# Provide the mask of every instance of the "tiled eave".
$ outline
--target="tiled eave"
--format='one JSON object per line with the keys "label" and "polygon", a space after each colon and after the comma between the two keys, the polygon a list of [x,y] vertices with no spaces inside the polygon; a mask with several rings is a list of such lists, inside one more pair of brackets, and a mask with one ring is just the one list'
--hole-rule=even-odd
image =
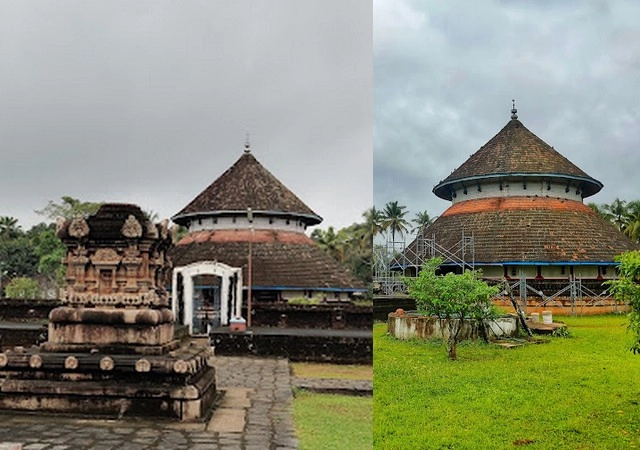
{"label": "tiled eave", "polygon": [[[200,211],[176,215],[171,218],[173,222],[184,226],[188,221],[207,218],[220,217],[246,217],[248,213],[247,209],[243,210],[228,210],[206,211]],[[256,217],[291,218],[297,220],[301,220],[309,226],[318,224],[322,222],[322,218],[315,214],[308,214],[284,211],[266,210],[252,210],[252,214]]]}
{"label": "tiled eave", "polygon": [[443,199],[452,201],[453,197],[453,191],[462,186],[470,187],[490,181],[503,180],[523,179],[538,180],[547,180],[559,183],[569,183],[575,185],[579,185],[583,194],[583,198],[588,197],[595,194],[601,190],[603,186],[601,182],[592,178],[558,173],[531,173],[521,172],[519,173],[503,173],[480,175],[454,179],[448,179],[439,183],[432,190],[434,194]]}

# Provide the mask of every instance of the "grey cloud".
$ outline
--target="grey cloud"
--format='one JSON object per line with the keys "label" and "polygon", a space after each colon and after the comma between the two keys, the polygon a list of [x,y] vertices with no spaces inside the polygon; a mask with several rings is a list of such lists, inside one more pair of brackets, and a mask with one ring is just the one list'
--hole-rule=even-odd
{"label": "grey cloud", "polygon": [[[372,7],[365,2],[312,1],[234,2],[206,2],[191,0],[183,2],[160,1],[124,2],[1,2],[0,77],[0,215],[15,215],[25,227],[41,219],[32,212],[65,194],[87,200],[132,201],[165,217],[173,215],[235,161],[242,152],[246,133],[250,133],[253,151],[259,160],[326,220],[321,226],[344,226],[356,221],[371,203]],[[333,190],[325,188],[329,179]]]}

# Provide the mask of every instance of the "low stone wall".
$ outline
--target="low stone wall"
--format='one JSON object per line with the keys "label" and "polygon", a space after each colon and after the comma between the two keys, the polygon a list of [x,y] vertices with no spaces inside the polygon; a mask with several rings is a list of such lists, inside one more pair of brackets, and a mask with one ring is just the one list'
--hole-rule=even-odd
{"label": "low stone wall", "polygon": [[[388,316],[387,326],[389,334],[399,339],[411,339],[448,338],[449,334],[445,323],[443,329],[441,322],[437,317],[420,315],[416,313],[406,313],[402,315],[395,313],[390,313]],[[518,328],[517,318],[512,316],[508,316],[489,322],[489,338],[497,338],[516,335]],[[464,320],[460,335],[460,339],[476,339],[481,338],[481,333],[477,322],[468,320]]]}
{"label": "low stone wall", "polygon": [[346,303],[340,304],[296,305],[282,303],[255,303],[252,307],[255,312],[252,318],[252,326],[259,327],[326,329],[336,329],[371,330],[373,325],[373,315],[371,306],[358,306]]}
{"label": "low stone wall", "polygon": [[[544,310],[549,310],[555,315],[588,315],[611,314],[620,314],[629,312],[628,305],[615,302],[612,298],[585,298],[581,301],[574,301],[573,306],[570,298],[563,298],[561,297],[542,305],[542,300],[533,298],[527,298],[527,307],[523,309],[527,314],[536,313],[540,313]],[[515,312],[511,302],[507,299],[493,301],[495,305],[510,313]]]}
{"label": "low stone wall", "polygon": [[415,300],[406,296],[375,296],[373,302],[373,310],[374,320],[382,321],[386,321],[389,313],[396,311],[398,309],[402,309],[406,311],[415,310],[416,306]]}
{"label": "low stone wall", "polygon": [[31,323],[12,323],[0,322],[0,352],[18,347],[23,347],[28,348],[32,346],[41,344],[47,340],[47,327],[45,324]]}
{"label": "low stone wall", "polygon": [[0,300],[0,321],[7,322],[30,322],[48,320],[49,312],[62,304],[57,300],[29,299],[11,299],[5,298]]}
{"label": "low stone wall", "polygon": [[210,336],[215,354],[223,356],[272,356],[287,357],[290,361],[327,362],[337,364],[372,364],[372,357],[373,343],[372,336],[341,336],[337,335],[327,336],[291,334],[274,334],[232,333],[221,331],[214,331]]}

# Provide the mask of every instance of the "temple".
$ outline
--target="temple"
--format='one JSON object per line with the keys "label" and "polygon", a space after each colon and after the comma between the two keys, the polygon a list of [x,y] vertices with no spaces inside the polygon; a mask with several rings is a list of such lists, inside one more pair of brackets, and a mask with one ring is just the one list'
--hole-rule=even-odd
{"label": "temple", "polygon": [[50,312],[48,340],[37,348],[8,350],[0,354],[0,409],[98,415],[114,417],[151,416],[187,420],[201,420],[211,412],[215,398],[215,371],[211,364],[212,351],[209,346],[193,345],[175,334],[174,317],[169,307],[169,298],[164,286],[172,267],[165,254],[171,242],[166,223],[155,224],[148,220],[138,206],[127,204],[103,204],[95,215],[59,221],[57,233],[66,246],[66,278],[59,306]]}
{"label": "temple", "polygon": [[459,271],[464,267],[482,269],[485,278],[525,280],[532,292],[540,294],[554,292],[567,285],[567,280],[576,280],[596,293],[602,292],[602,282],[615,276],[614,256],[639,247],[584,203],[584,199],[601,191],[603,184],[587,174],[525,127],[518,117],[514,104],[509,122],[492,138],[446,178],[433,188],[434,195],[452,202],[450,207],[415,239],[395,262],[395,267],[408,275],[415,275],[422,261],[428,257],[444,255],[444,270]]}
{"label": "temple", "polygon": [[170,252],[175,267],[173,282],[174,310],[180,322],[188,325],[193,333],[206,333],[208,328],[227,325],[237,317],[248,318],[247,305],[268,302],[286,302],[291,299],[319,297],[326,300],[345,301],[366,290],[364,285],[353,277],[304,233],[307,227],[319,224],[323,219],[285,186],[256,159],[247,143],[241,157],[218,178],[172,218],[174,222],[187,228],[188,233]]}

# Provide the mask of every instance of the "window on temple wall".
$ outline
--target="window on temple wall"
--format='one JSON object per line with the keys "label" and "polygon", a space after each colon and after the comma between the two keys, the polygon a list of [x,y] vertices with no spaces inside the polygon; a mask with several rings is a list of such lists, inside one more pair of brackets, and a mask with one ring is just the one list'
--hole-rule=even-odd
{"label": "window on temple wall", "polygon": [[602,275],[607,275],[607,266],[602,266],[601,271]]}
{"label": "window on temple wall", "polygon": [[564,275],[566,274],[566,266],[562,265],[564,266],[561,266],[561,274]]}
{"label": "window on temple wall", "polygon": [[511,276],[516,276],[516,270],[515,266],[511,266]]}

